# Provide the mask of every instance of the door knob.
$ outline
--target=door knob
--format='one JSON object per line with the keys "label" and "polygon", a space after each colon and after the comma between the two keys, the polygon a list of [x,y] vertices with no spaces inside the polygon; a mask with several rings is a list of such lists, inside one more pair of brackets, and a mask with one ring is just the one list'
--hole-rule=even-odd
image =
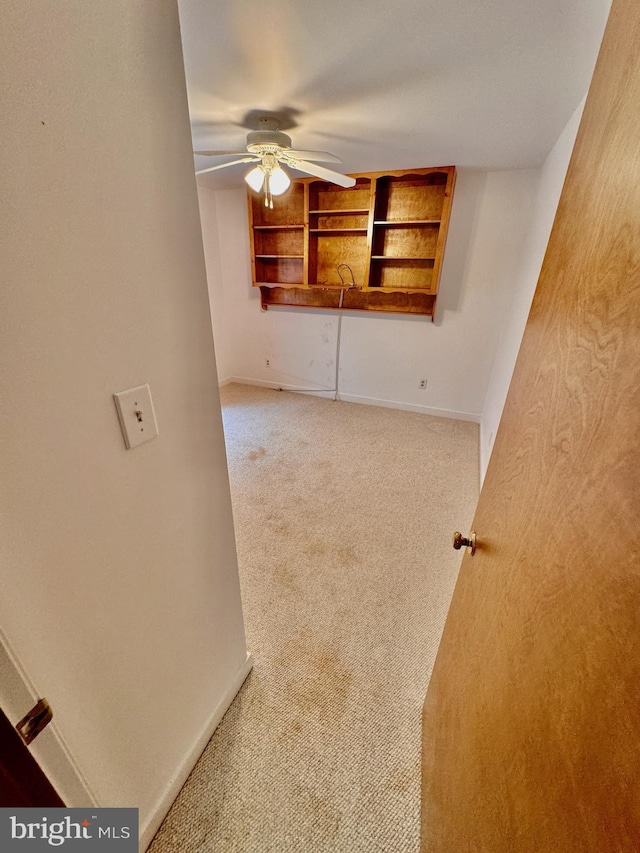
{"label": "door knob", "polygon": [[477,539],[475,531],[471,531],[468,538],[463,537],[459,531],[456,531],[453,535],[453,549],[459,550],[464,547],[470,548],[471,557],[475,554],[476,549]]}

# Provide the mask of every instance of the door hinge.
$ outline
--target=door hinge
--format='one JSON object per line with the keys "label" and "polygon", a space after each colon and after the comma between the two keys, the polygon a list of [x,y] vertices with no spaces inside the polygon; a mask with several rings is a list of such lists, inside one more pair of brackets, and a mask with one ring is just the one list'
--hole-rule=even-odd
{"label": "door hinge", "polygon": [[14,726],[27,746],[38,736],[51,720],[53,716],[53,712],[46,699],[41,698],[33,708]]}

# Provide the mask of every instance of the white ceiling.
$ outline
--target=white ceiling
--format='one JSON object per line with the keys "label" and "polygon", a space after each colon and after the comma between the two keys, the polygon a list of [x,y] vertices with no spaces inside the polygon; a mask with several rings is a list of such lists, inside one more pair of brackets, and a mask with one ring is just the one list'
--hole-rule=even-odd
{"label": "white ceiling", "polygon": [[[244,148],[247,130],[256,128],[248,118],[263,114],[279,114],[295,148],[330,150],[344,160],[339,171],[350,172],[443,165],[497,170],[540,166],[588,88],[611,0],[327,0],[179,0],[194,148]],[[198,179],[210,187],[241,186],[246,166],[238,165]],[[201,168],[223,161],[199,157],[196,165]]]}

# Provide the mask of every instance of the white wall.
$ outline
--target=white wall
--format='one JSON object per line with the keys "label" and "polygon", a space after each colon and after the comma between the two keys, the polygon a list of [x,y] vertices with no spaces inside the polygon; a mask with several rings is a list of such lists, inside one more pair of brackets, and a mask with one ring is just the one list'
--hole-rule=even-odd
{"label": "white wall", "polygon": [[[529,225],[537,178],[537,170],[487,173],[459,170],[435,324],[419,317],[345,312],[342,323],[339,388],[342,399],[480,420],[497,343]],[[271,307],[266,313],[260,309],[260,291],[251,287],[246,200],[243,190],[200,190],[200,203],[204,222],[217,222],[217,233],[205,230],[205,245],[220,247],[220,268],[208,268],[215,329],[223,325],[229,331],[228,368],[220,377],[290,388],[334,388],[338,316],[336,312]],[[419,390],[419,379],[428,378],[427,391]],[[270,358],[272,368],[265,368],[265,358]]]}
{"label": "white wall", "polygon": [[222,273],[222,260],[220,248],[218,217],[213,191],[204,187],[198,187],[206,268],[209,287],[210,312],[214,335],[217,371],[220,383],[224,383],[232,374],[233,369],[231,348],[232,338],[229,324],[227,320],[229,313],[225,296],[224,279]]}
{"label": "white wall", "polygon": [[546,249],[573,148],[584,105],[584,99],[566,126],[540,171],[533,215],[519,265],[511,287],[511,301],[502,327],[481,420],[481,476],[485,475],[518,353],[521,341]]}
{"label": "white wall", "polygon": [[[152,827],[203,741],[244,676],[247,665],[228,484],[186,100],[177,12],[174,0],[110,0],[106,3],[66,0],[52,3],[5,0],[0,11],[3,35],[2,104],[3,126],[2,164],[4,197],[1,211],[3,282],[0,292],[0,482],[1,624],[28,674],[53,706],[57,726],[102,806],[139,806],[142,826]],[[161,436],[132,451],[125,450],[111,394],[145,382],[151,385]]]}

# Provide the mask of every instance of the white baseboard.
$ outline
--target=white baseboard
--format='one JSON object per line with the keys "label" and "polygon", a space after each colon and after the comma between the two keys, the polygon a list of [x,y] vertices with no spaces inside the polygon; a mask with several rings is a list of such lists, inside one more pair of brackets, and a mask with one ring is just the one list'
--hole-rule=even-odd
{"label": "white baseboard", "polygon": [[218,385],[219,388],[223,387],[235,381],[237,381],[232,378],[224,378],[226,379],[219,380]]}
{"label": "white baseboard", "polygon": [[160,798],[155,808],[140,833],[140,853],[144,853],[150,844],[179,792],[213,734],[232,702],[253,666],[253,657],[248,651],[246,659],[229,685],[217,706],[190,750],[177,770],[175,777],[170,781],[164,793]]}
{"label": "white baseboard", "polygon": [[271,388],[277,390],[289,391],[293,392],[297,391],[319,396],[330,396],[331,400],[335,395],[335,391],[330,389],[325,389],[317,387],[301,385],[293,385],[275,381],[253,379],[245,377],[232,377],[229,382],[259,387]]}
{"label": "white baseboard", "polygon": [[[340,391],[338,395],[339,400],[343,401],[389,408],[420,413],[443,418],[448,418],[477,423],[481,422],[481,415],[473,413],[442,409],[414,404],[344,393]],[[277,389],[285,391],[303,391],[309,394],[319,396],[329,396],[333,399],[336,391],[312,387],[296,386],[270,381],[253,379],[245,377],[233,377],[228,381],[240,384]]]}
{"label": "white baseboard", "polygon": [[396,409],[400,410],[420,413],[443,418],[447,418],[477,423],[480,423],[480,415],[472,413],[437,408],[396,401],[367,397],[339,392],[339,399],[343,401]]}

